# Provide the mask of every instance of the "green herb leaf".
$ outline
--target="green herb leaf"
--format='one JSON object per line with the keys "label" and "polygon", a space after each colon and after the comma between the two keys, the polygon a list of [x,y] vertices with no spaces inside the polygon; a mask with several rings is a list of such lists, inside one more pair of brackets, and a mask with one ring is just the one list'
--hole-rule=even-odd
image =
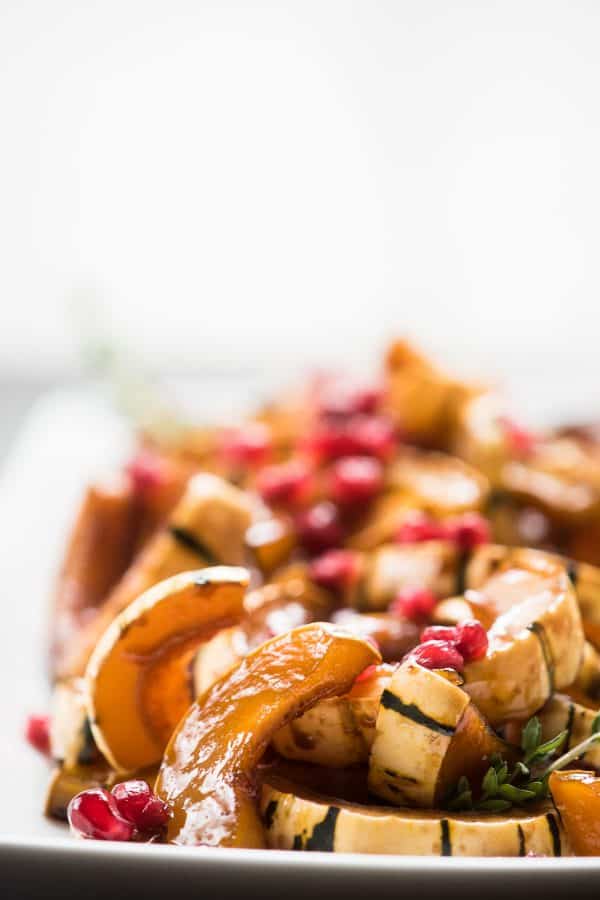
{"label": "green herb leaf", "polygon": [[530,763],[535,760],[540,760],[550,755],[560,748],[568,735],[566,730],[557,735],[553,738],[539,745],[525,756],[525,763]]}
{"label": "green herb leaf", "polygon": [[541,738],[541,724],[538,718],[534,716],[528,720],[523,730],[521,740],[521,747],[526,757],[534,751],[539,745]]}
{"label": "green herb leaf", "polygon": [[519,788],[510,784],[504,784],[499,787],[499,792],[500,796],[514,804],[518,804],[526,802],[535,798],[536,796],[534,791],[523,788]]}
{"label": "green herb leaf", "polygon": [[591,734],[595,734],[599,732],[600,732],[600,712],[594,719],[592,723],[591,730]]}
{"label": "green herb leaf", "polygon": [[518,761],[515,765],[511,778],[511,783],[524,780],[530,778],[530,771],[528,767],[522,762]]}
{"label": "green herb leaf", "polygon": [[482,789],[484,798],[496,795],[499,786],[498,775],[494,767],[490,767],[487,771],[482,781]]}
{"label": "green herb leaf", "polygon": [[448,802],[447,805],[448,810],[452,811],[469,810],[473,809],[472,794],[470,789],[462,792]]}

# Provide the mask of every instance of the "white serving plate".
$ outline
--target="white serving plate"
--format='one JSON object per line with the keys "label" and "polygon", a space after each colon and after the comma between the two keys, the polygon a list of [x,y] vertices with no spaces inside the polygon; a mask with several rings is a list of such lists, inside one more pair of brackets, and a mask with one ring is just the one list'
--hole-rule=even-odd
{"label": "white serving plate", "polygon": [[127,428],[100,400],[85,390],[49,394],[33,410],[0,474],[0,617],[3,639],[0,655],[1,714],[0,747],[0,897],[15,897],[168,896],[167,892],[194,890],[194,895],[205,897],[251,896],[277,898],[311,894],[321,897],[365,898],[369,892],[378,897],[404,896],[477,898],[518,896],[539,897],[560,896],[573,889],[579,897],[596,895],[600,881],[600,859],[462,859],[345,855],[337,854],[195,849],[79,841],[70,837],[65,827],[42,817],[42,805],[48,773],[46,762],[27,745],[22,736],[26,714],[47,708],[48,684],[44,673],[48,594],[74,509],[83,485],[126,453],[131,440]]}

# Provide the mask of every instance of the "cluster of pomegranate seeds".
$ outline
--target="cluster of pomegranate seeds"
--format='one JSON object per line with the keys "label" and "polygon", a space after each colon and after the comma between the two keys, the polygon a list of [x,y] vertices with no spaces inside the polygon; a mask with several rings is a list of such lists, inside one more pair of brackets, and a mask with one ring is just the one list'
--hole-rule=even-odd
{"label": "cluster of pomegranate seeds", "polygon": [[129,841],[134,837],[135,825],[121,817],[114,797],[105,789],[97,787],[89,789],[78,794],[69,803],[67,814],[71,829],[81,837],[100,840]]}
{"label": "cluster of pomegranate seeds", "polygon": [[103,788],[92,788],[78,794],[70,801],[67,812],[69,823],[73,831],[82,837],[101,840],[130,841],[139,836],[150,836],[159,832],[167,823],[169,816],[169,807],[156,796],[145,782],[140,780],[132,780],[115,786],[111,792]]}
{"label": "cluster of pomegranate seeds", "polygon": [[315,583],[336,593],[341,593],[352,585],[359,572],[359,556],[351,550],[339,549],[329,551],[317,557],[309,565],[309,576]]}
{"label": "cluster of pomegranate seeds", "polygon": [[506,443],[510,452],[516,456],[521,457],[529,457],[534,451],[538,442],[537,436],[508,417],[500,417],[499,422],[503,430]]}
{"label": "cluster of pomegranate seeds", "polygon": [[50,717],[46,715],[30,715],[27,721],[25,731],[25,736],[30,745],[46,756],[50,756]]}
{"label": "cluster of pomegranate seeds", "polygon": [[224,438],[221,450],[224,460],[238,466],[255,466],[264,464],[271,454],[272,448],[272,440],[270,430],[263,424],[256,422],[250,423],[239,429],[228,433]]}
{"label": "cluster of pomegranate seeds", "polygon": [[259,473],[257,480],[257,490],[268,504],[291,506],[301,503],[312,490],[312,471],[306,463],[298,459],[294,459],[283,463],[265,466]]}
{"label": "cluster of pomegranate seeds", "polygon": [[383,486],[384,477],[382,464],[378,459],[367,456],[350,456],[339,460],[332,466],[330,490],[333,500],[341,506],[355,506],[369,502],[379,493]]}
{"label": "cluster of pomegranate seeds", "polygon": [[418,663],[423,667],[432,669],[445,668],[449,668],[461,671],[464,666],[464,659],[455,644],[448,641],[440,640],[430,640],[417,646],[408,654],[408,658]]}
{"label": "cluster of pomegranate seeds", "polygon": [[488,521],[478,513],[470,512],[454,517],[443,522],[439,522],[422,512],[416,511],[408,516],[401,524],[396,534],[397,541],[401,543],[414,543],[435,540],[445,540],[454,542],[460,548],[466,550],[489,542],[491,538],[491,531]]}
{"label": "cluster of pomegranate seeds", "polygon": [[435,595],[428,588],[410,587],[405,587],[399,591],[395,598],[390,605],[389,610],[393,614],[402,616],[414,622],[424,622],[432,613],[437,601]]}
{"label": "cluster of pomegranate seeds", "polygon": [[301,512],[296,519],[296,527],[299,541],[306,551],[312,554],[316,554],[335,547],[339,547],[343,540],[343,532],[338,509],[333,503],[324,500]]}
{"label": "cluster of pomegranate seeds", "polygon": [[396,434],[393,426],[387,418],[379,415],[357,415],[347,419],[322,421],[308,437],[305,443],[305,449],[321,462],[331,461],[346,456],[362,455],[373,456],[385,461],[393,454],[396,444]]}
{"label": "cluster of pomegranate seeds", "polygon": [[[488,647],[488,635],[481,623],[475,620],[469,620],[456,626],[430,626],[424,629],[421,635],[421,644],[410,653],[410,658],[415,659],[423,665],[432,668],[452,667],[460,670],[464,664],[480,659],[486,654]],[[431,665],[426,661],[443,657],[447,660],[443,665]],[[452,657],[457,665],[447,662]]]}
{"label": "cluster of pomegranate seeds", "polygon": [[166,478],[165,461],[160,455],[149,449],[143,449],[134,456],[126,466],[126,471],[131,481],[134,491],[138,494],[144,494],[159,487],[164,483]]}

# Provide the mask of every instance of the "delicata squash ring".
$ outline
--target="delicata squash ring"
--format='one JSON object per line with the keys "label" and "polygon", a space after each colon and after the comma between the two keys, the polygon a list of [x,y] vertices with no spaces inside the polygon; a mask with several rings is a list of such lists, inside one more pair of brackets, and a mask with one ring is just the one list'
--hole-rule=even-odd
{"label": "delicata squash ring", "polygon": [[261,809],[266,825],[267,840],[269,848],[323,851],[435,856],[524,856],[531,852],[543,856],[569,855],[569,847],[558,816],[551,804],[543,804],[530,811],[514,811],[500,815],[481,813],[450,814],[425,810],[393,809],[382,806],[365,806],[341,801],[305,789],[289,779],[267,775],[262,786]]}
{"label": "delicata squash ring", "polygon": [[253,772],[273,734],[320,699],[346,692],[358,674],[371,664],[379,661],[379,654],[369,643],[320,622],[295,629],[264,643],[246,657],[237,668],[221,679],[189,709],[168,743],[155,788],[157,795],[172,806],[167,838],[170,842],[180,844],[257,848],[266,846],[264,831],[255,800]]}
{"label": "delicata squash ring", "polygon": [[190,703],[189,665],[198,645],[220,629],[229,627],[240,620],[244,612],[243,601],[249,578],[247,569],[221,566],[176,575],[154,586],[131,603],[111,624],[99,641],[91,657],[85,674],[87,711],[94,739],[108,762],[118,771],[134,771],[158,762],[174,728]]}

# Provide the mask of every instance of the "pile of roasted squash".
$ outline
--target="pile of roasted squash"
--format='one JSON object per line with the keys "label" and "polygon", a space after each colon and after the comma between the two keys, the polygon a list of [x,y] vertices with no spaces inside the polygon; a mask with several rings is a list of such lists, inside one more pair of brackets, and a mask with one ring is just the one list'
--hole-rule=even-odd
{"label": "pile of roasted squash", "polygon": [[600,854],[600,633],[600,431],[589,424],[533,433],[506,417],[494,392],[450,378],[403,342],[395,343],[373,385],[322,375],[232,428],[188,429],[169,442],[141,433],[139,452],[111,482],[89,486],[74,525],[55,593],[50,656],[53,688],[49,738],[55,766],[46,803],[47,815],[74,821],[79,796],[135,779],[168,814],[154,839],[189,845],[398,854],[500,856]]}

